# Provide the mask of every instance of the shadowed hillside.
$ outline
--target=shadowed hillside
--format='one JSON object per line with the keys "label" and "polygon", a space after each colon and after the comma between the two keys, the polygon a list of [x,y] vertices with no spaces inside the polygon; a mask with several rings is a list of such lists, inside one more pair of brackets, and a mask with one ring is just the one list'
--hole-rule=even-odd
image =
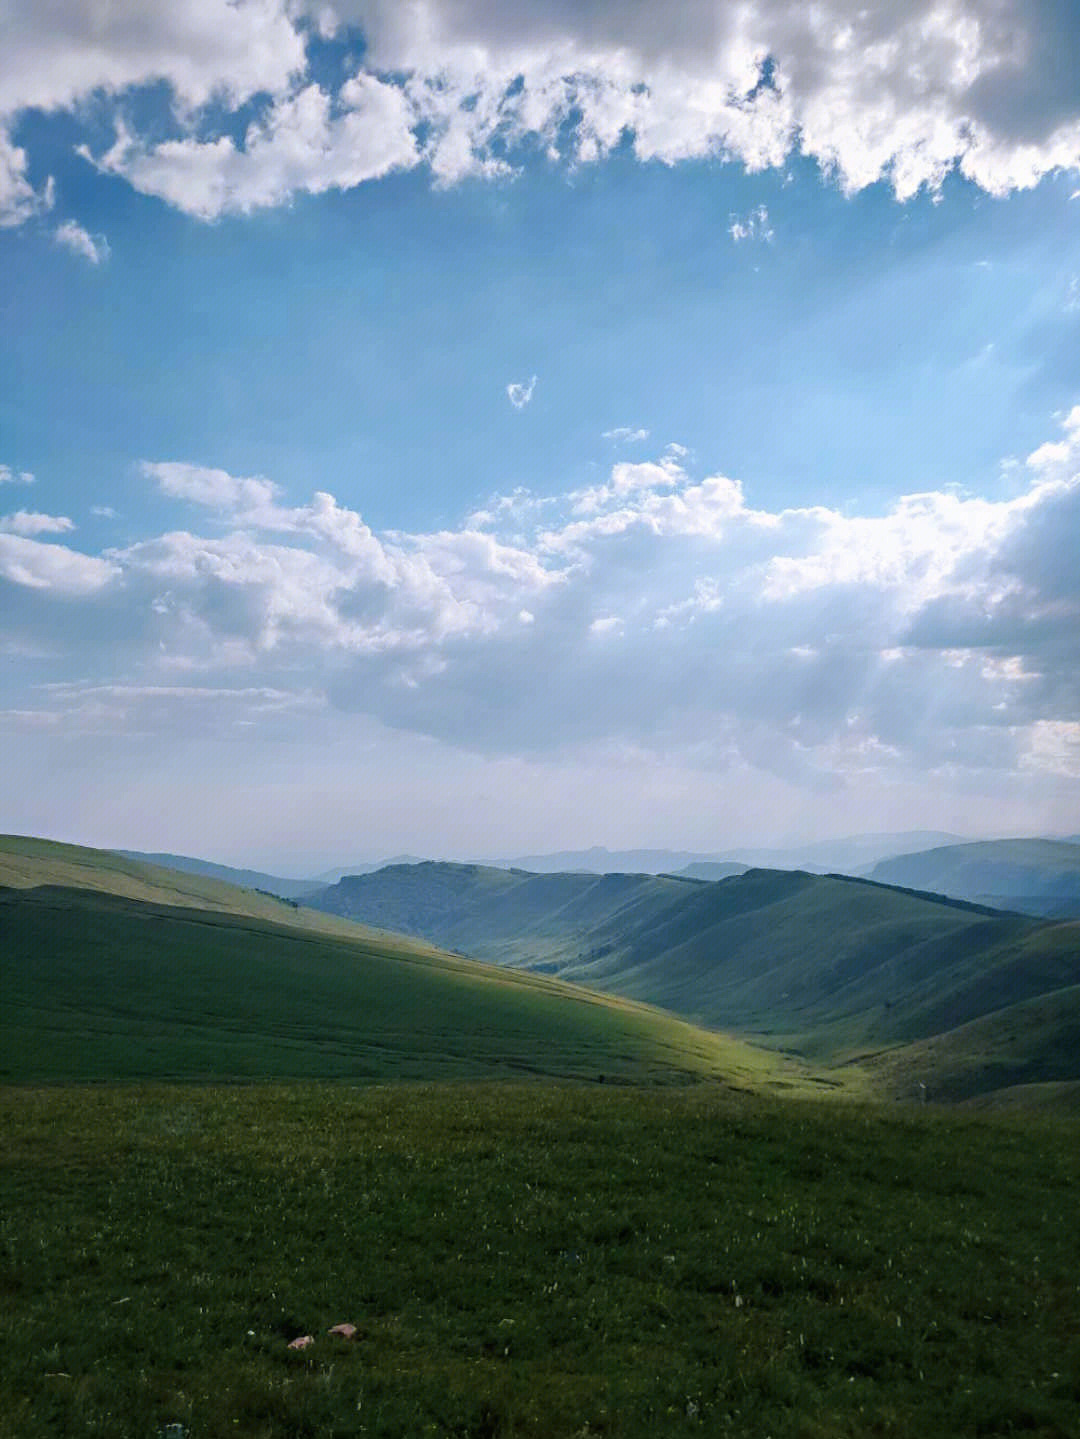
{"label": "shadowed hillside", "polygon": [[533,968],[555,968],[580,958],[585,937],[602,925],[624,930],[679,902],[696,883],[685,878],[647,874],[539,873],[469,864],[425,863],[389,866],[375,873],[348,877],[310,900],[316,908],[397,932],[419,936],[481,958]]}

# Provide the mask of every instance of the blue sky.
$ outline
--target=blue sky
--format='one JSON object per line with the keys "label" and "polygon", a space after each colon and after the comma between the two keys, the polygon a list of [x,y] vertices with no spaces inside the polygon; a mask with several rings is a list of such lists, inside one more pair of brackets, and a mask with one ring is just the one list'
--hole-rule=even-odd
{"label": "blue sky", "polygon": [[408,10],[365,0],[308,10],[267,0],[57,4],[16,6],[0,64],[0,723],[7,760],[0,828],[85,842],[183,850],[292,871],[398,852],[483,856],[601,843],[718,849],[889,828],[988,834],[1080,831],[1080,88],[1074,80],[1080,30],[1067,5],[821,5],[812,22],[780,4],[689,4],[667,18],[635,1],[567,6],[427,0]]}

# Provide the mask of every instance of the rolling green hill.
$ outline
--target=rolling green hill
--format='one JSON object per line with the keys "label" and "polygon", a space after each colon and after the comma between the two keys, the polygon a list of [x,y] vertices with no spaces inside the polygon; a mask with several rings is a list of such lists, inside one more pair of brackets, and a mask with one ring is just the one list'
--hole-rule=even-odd
{"label": "rolling green hill", "polygon": [[871,876],[882,883],[908,886],[1049,918],[1080,918],[1080,843],[1040,839],[1014,839],[944,846],[885,860],[875,866]]}
{"label": "rolling green hill", "polygon": [[624,929],[680,901],[696,883],[676,876],[647,874],[539,873],[469,864],[426,862],[387,867],[374,873],[347,877],[310,900],[314,907],[393,931],[412,935],[495,962],[551,970],[580,958],[583,938],[602,925]]}
{"label": "rolling green hill", "polygon": [[[534,875],[479,867],[429,864],[346,880],[318,900],[368,921],[411,931],[502,963],[538,967],[605,992],[656,1004],[704,1025],[812,1055],[821,1062],[922,1040],[1080,983],[1080,928],[843,876],[820,876],[794,871],[753,870],[715,883],[661,876]],[[1080,1049],[1063,1045],[1033,1065],[1032,1073],[1048,1079],[1080,1079]],[[996,1071],[988,1065],[982,1075],[988,1084]]]}
{"label": "rolling green hill", "polygon": [[609,934],[607,952],[564,967],[560,974],[606,990],[660,1004],[701,1023],[769,1038],[823,1056],[848,1052],[854,1046],[905,1042],[945,1031],[995,1010],[1080,981],[1080,925],[1053,924],[845,877],[758,870],[696,890],[675,908],[636,928]]}
{"label": "rolling green hill", "polygon": [[[957,1101],[991,1093],[1030,1100],[1053,1098],[1060,1107],[1080,1107],[1080,984],[1075,984],[999,1009],[950,1031],[863,1059],[879,1089],[896,1097]],[[1046,1094],[1052,1085],[1058,1087],[1055,1095]],[[1042,1095],[1034,1093],[1035,1086],[1044,1091]]]}
{"label": "rolling green hill", "polygon": [[283,898],[301,900],[323,888],[327,881],[316,879],[304,879],[288,878],[250,869],[240,869],[185,855],[119,850],[115,852],[125,858],[169,869],[216,879],[237,887],[255,889]]}
{"label": "rolling green hill", "polygon": [[524,1074],[663,1083],[713,1075],[739,1085],[799,1085],[801,1068],[637,1004],[602,997],[553,979],[501,970],[441,953],[422,941],[387,935],[214,881],[147,867],[104,852],[7,838],[0,851],[0,1080],[340,1078],[456,1078]]}

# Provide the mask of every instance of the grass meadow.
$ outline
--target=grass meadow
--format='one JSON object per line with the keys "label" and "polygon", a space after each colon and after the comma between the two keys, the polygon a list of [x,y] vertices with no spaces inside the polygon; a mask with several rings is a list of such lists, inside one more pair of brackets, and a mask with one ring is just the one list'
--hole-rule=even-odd
{"label": "grass meadow", "polygon": [[[19,1087],[0,1090],[0,1439],[95,1435],[108,1439],[221,1439],[225,1436],[650,1436],[699,1434],[821,1439],[843,1436],[1080,1435],[1080,1124],[1070,1118],[987,1116],[938,1109],[754,1098],[708,1083],[664,1089],[514,1081],[483,1084]],[[340,1321],[357,1326],[352,1341],[327,1334]],[[289,1341],[309,1333],[314,1344],[291,1351]]]}

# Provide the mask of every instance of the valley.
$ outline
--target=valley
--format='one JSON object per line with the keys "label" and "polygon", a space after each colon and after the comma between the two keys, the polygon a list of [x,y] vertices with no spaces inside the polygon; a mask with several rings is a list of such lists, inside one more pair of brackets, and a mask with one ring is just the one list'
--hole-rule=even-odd
{"label": "valley", "polygon": [[688,876],[553,874],[420,862],[344,878],[318,892],[326,911],[208,874],[42,840],[4,837],[0,855],[0,1439],[96,1434],[106,1439],[282,1439],[298,1435],[650,1439],[693,1432],[814,1439],[869,1435],[1068,1436],[1080,1402],[1079,1242],[1074,1217],[1080,1143],[1078,928],[846,876],[752,868],[714,881]]}

